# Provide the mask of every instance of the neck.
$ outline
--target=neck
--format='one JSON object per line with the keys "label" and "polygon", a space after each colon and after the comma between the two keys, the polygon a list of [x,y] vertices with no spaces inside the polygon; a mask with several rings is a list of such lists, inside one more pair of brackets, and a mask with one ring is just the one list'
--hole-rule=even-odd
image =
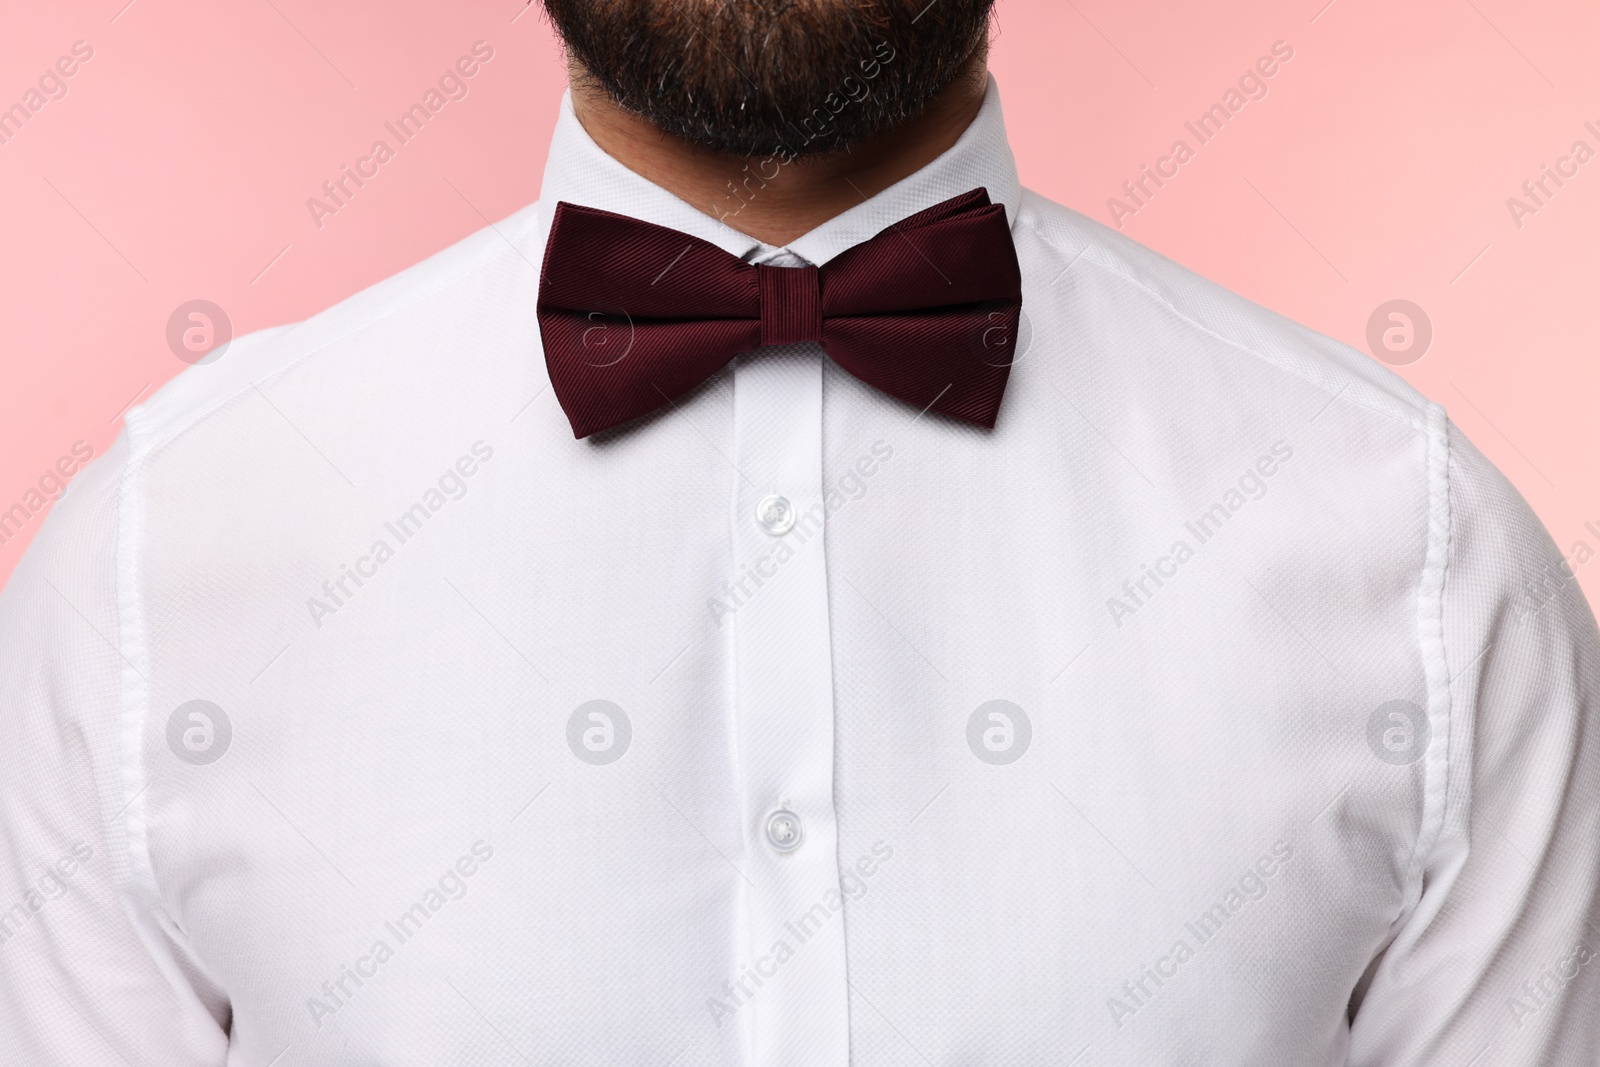
{"label": "neck", "polygon": [[638,116],[623,110],[576,67],[571,76],[573,109],[585,130],[604,151],[637,173],[709,215],[766,244],[782,246],[924,167],[955,144],[980,110],[987,82],[987,68],[981,48],[958,77],[916,117],[852,149],[783,163],[781,157],[737,158],[708,150],[662,132]]}

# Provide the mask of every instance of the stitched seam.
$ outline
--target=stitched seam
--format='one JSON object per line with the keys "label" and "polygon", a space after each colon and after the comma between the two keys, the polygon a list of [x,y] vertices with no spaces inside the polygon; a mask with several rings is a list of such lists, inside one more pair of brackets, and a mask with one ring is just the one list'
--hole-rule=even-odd
{"label": "stitched seam", "polygon": [[[145,905],[177,927],[162,898],[153,871],[144,791],[148,783],[142,743],[151,700],[147,679],[151,668],[144,626],[138,553],[144,518],[137,486],[140,469],[166,448],[247,393],[248,385],[222,398],[158,438],[146,439],[144,421],[151,410],[147,404],[131,409],[124,418],[128,449],[118,490],[119,517],[115,551],[115,573],[119,641],[122,653],[119,734],[124,811],[122,815],[132,892],[141,897]],[[462,279],[505,250],[500,246],[512,239],[502,234],[503,242],[487,244],[485,250],[425,288],[396,295],[342,332],[296,357],[260,380],[264,382],[297,366],[337,342],[384,319]],[[545,208],[539,203],[531,214],[535,227]],[[284,326],[273,329],[292,331],[295,326]]]}
{"label": "stitched seam", "polygon": [[1404,923],[1420,899],[1426,862],[1443,832],[1450,781],[1451,735],[1453,693],[1444,636],[1443,595],[1451,548],[1453,519],[1451,508],[1449,477],[1449,425],[1443,407],[1433,402],[1428,409],[1428,483],[1429,505],[1427,554],[1418,587],[1418,641],[1428,689],[1427,713],[1432,735],[1426,756],[1423,816],[1413,852],[1408,863],[1406,894],[1398,923]]}
{"label": "stitched seam", "polygon": [[[1350,395],[1351,402],[1424,434],[1427,444],[1427,550],[1418,585],[1418,642],[1427,692],[1430,743],[1425,759],[1423,812],[1416,840],[1407,862],[1402,908],[1394,929],[1406,922],[1420,900],[1426,862],[1443,834],[1450,781],[1450,733],[1453,694],[1443,633],[1443,591],[1451,545],[1452,519],[1450,507],[1448,421],[1443,407],[1433,402],[1414,416]],[[1191,317],[1125,271],[1100,259],[1100,245],[1088,240],[1079,248],[1065,246],[1039,228],[1036,212],[1024,202],[1018,216],[1046,246],[1060,253],[1073,252],[1110,276],[1121,279],[1184,322],[1212,338],[1326,391],[1326,385],[1235,339],[1224,336]]]}
{"label": "stitched seam", "polygon": [[138,551],[143,521],[136,480],[140,457],[141,437],[134,412],[129,412],[125,419],[128,448],[118,492],[119,519],[116,546],[117,609],[121,655],[121,713],[120,717],[121,777],[126,808],[122,816],[133,889],[146,895],[146,905],[163,909],[149,857],[147,811],[144,792],[148,781],[143,759],[143,736],[150,700],[148,674],[150,670],[139,589]]}

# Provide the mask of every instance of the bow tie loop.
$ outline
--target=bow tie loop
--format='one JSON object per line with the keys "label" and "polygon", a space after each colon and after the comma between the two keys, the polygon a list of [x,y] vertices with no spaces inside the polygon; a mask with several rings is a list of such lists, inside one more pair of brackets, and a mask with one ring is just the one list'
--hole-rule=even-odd
{"label": "bow tie loop", "polygon": [[759,284],[761,325],[760,339],[762,346],[822,341],[823,320],[819,269],[815,266],[779,267],[761,265],[756,267]]}

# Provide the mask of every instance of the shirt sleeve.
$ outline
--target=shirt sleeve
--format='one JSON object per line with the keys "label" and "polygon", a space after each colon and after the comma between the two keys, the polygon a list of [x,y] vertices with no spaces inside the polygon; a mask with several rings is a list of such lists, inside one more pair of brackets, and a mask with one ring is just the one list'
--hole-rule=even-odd
{"label": "shirt sleeve", "polygon": [[1575,577],[1593,549],[1581,541],[1561,553],[1517,491],[1452,425],[1443,424],[1434,448],[1447,447],[1446,478],[1436,480],[1433,538],[1445,547],[1436,626],[1422,612],[1424,657],[1443,652],[1435,692],[1443,684],[1429,773],[1429,804],[1434,826],[1424,826],[1413,905],[1398,918],[1398,930],[1354,1007],[1349,1062],[1353,1067],[1394,1067],[1401,1064],[1592,1066],[1600,1062],[1600,684],[1600,635]]}
{"label": "shirt sleeve", "polygon": [[126,830],[125,761],[139,758],[136,738],[129,752],[122,717],[125,672],[136,670],[120,652],[118,529],[126,452],[123,443],[81,472],[46,521],[0,597],[0,1063],[44,1067],[121,1067],[157,1063],[167,1067],[221,1067],[227,1056],[228,1003],[183,948],[180,935],[134,878]]}

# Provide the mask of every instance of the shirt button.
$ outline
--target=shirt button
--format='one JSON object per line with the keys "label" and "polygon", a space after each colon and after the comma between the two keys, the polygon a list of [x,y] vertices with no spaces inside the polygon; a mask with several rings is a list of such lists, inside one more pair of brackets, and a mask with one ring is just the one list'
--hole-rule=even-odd
{"label": "shirt button", "polygon": [[756,510],[757,520],[764,530],[772,536],[782,536],[792,529],[796,521],[796,512],[790,501],[784,496],[774,494],[764,497],[758,504]]}
{"label": "shirt button", "polygon": [[798,815],[785,809],[781,809],[772,813],[768,818],[765,831],[769,845],[776,851],[782,853],[791,852],[800,845],[803,835],[802,824]]}

